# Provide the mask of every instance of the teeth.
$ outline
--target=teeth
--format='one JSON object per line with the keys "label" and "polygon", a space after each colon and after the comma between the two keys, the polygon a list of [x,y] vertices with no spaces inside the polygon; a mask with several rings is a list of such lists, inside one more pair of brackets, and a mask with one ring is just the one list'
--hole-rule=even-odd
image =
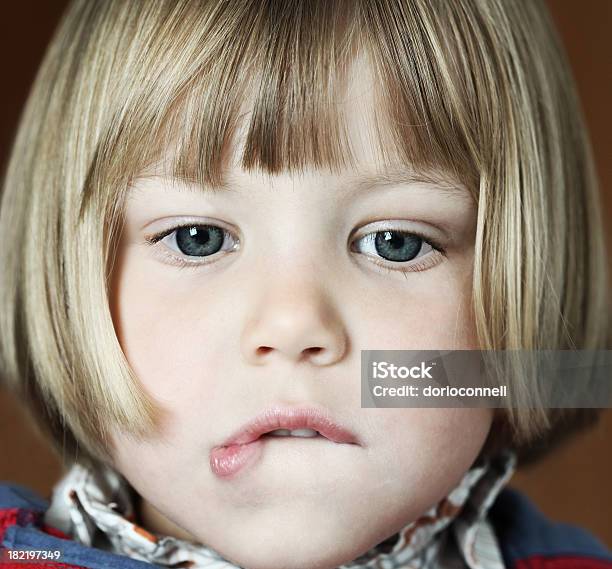
{"label": "teeth", "polygon": [[275,436],[289,436],[302,437],[306,438],[318,436],[319,433],[315,430],[306,428],[307,429],[298,429],[294,430],[284,429],[276,429],[267,433],[268,435]]}
{"label": "teeth", "polygon": [[265,434],[267,434],[273,436],[289,436],[291,433],[291,431],[287,429],[276,429]]}
{"label": "teeth", "polygon": [[290,432],[291,436],[302,437],[316,437],[318,434],[318,432],[314,430],[310,429],[296,429],[298,430],[293,430]]}

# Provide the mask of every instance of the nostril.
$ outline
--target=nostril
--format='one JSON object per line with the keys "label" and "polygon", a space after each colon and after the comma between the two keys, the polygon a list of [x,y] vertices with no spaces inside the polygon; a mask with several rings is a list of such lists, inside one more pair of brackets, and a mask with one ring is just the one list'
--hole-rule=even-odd
{"label": "nostril", "polygon": [[305,355],[306,354],[310,354],[314,355],[318,353],[324,349],[320,347],[312,347],[304,350]]}
{"label": "nostril", "polygon": [[[324,351],[324,348],[320,347],[309,347],[311,348],[306,348],[302,350],[301,355],[302,358],[306,358],[312,356],[314,356]],[[264,356],[270,352],[274,350],[274,348],[267,346],[259,346],[256,350],[256,356]]]}

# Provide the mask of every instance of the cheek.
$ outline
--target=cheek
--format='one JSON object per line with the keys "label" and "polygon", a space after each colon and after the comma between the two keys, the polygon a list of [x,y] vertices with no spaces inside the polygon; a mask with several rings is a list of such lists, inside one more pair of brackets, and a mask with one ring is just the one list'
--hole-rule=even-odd
{"label": "cheek", "polygon": [[190,281],[178,274],[175,280],[167,277],[168,268],[153,267],[150,261],[143,261],[134,253],[131,258],[128,250],[114,283],[114,294],[113,319],[120,344],[131,367],[143,383],[146,391],[168,406],[185,410],[190,406],[201,405],[201,398],[193,397],[196,392],[204,389],[207,394],[207,401],[213,402],[221,384],[218,380],[222,373],[221,364],[228,345],[219,342],[217,338],[228,338],[230,326],[228,322],[229,310],[218,301],[220,292],[211,286],[198,286],[196,295],[193,286],[186,288],[184,283]]}
{"label": "cheek", "polygon": [[366,409],[370,421],[376,422],[378,432],[385,433],[384,441],[378,441],[385,453],[388,466],[387,472],[401,473],[404,483],[414,484],[422,489],[434,485],[450,488],[471,465],[480,451],[491,426],[493,410],[484,408],[460,409],[445,408],[435,409],[387,409]]}
{"label": "cheek", "polygon": [[378,290],[363,290],[350,299],[345,317],[350,321],[351,329],[358,330],[361,335],[357,342],[365,349],[478,349],[478,344],[471,302],[471,273],[467,260],[463,270],[442,266],[432,269],[421,277],[412,277],[408,280],[396,282],[387,280]]}

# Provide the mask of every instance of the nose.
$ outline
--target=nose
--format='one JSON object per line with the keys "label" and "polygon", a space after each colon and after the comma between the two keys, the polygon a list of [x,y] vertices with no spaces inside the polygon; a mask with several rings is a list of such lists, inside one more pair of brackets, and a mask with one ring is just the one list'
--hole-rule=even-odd
{"label": "nose", "polygon": [[284,359],[296,363],[306,361],[322,366],[332,364],[342,359],[347,349],[348,343],[346,331],[339,313],[335,310],[319,283],[286,279],[282,282],[277,281],[273,287],[264,285],[265,291],[258,298],[244,329],[241,343],[244,360],[254,365],[262,365],[274,359]]}

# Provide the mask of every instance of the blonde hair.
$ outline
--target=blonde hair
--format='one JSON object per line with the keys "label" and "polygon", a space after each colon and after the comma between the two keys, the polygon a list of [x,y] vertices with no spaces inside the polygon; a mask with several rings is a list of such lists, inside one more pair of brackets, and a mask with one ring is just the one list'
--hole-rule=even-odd
{"label": "blonde hair", "polygon": [[[297,0],[258,2],[75,0],[65,14],[45,56],[23,114],[5,178],[0,215],[0,353],[3,379],[27,401],[43,430],[51,429],[57,448],[76,459],[78,453],[105,461],[110,459],[108,428],[111,423],[139,437],[159,424],[162,411],[146,395],[121,350],[109,309],[110,280],[129,180],[159,158],[171,142],[179,148],[170,165],[173,175],[223,189],[222,157],[239,122],[246,92],[252,96],[241,167],[273,173],[310,167],[338,169],[353,163],[338,101],[349,65],[357,52],[368,53],[378,86],[376,110],[380,139],[391,143],[382,150],[421,172],[443,171],[466,184],[478,204],[472,303],[482,349],[603,348],[610,345],[610,310],[598,188],[588,139],[568,65],[542,1],[456,0],[448,3],[419,0]],[[554,416],[538,406],[507,413],[514,444],[524,444],[553,430],[571,411]],[[517,394],[529,392],[518,383]]]}

